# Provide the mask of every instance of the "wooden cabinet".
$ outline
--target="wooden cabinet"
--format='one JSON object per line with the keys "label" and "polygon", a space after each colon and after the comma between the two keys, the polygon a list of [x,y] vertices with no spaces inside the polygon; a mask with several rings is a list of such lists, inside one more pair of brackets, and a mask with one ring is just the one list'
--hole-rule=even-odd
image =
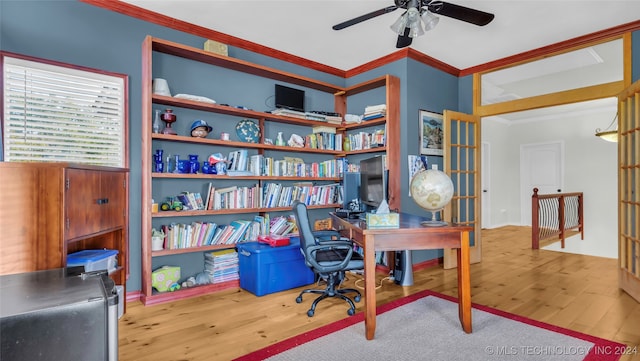
{"label": "wooden cabinet", "polygon": [[0,208],[0,246],[2,253],[0,265],[0,274],[8,274],[65,267],[67,254],[86,249],[118,249],[118,270],[111,275],[117,284],[124,286],[128,275],[128,171],[124,169],[76,165],[64,163],[32,163],[0,162],[0,199],[5,200],[5,206]]}
{"label": "wooden cabinet", "polygon": [[70,240],[109,230],[124,225],[124,216],[123,212],[126,201],[125,196],[126,185],[125,172],[108,172],[95,170],[67,168],[66,172],[65,183],[65,239]]}
{"label": "wooden cabinet", "polygon": [[[245,175],[237,176],[204,174],[152,173],[154,153],[159,149],[172,149],[185,155],[205,151],[212,153],[241,148],[247,149],[254,154],[266,155],[275,153],[284,156],[318,159],[331,159],[344,158],[353,153],[358,154],[387,152],[388,156],[393,154],[393,167],[399,167],[399,152],[383,147],[352,152],[345,152],[339,147],[332,149],[298,148],[267,143],[266,138],[275,139],[279,126],[286,130],[295,129],[310,133],[315,126],[333,127],[337,133],[342,135],[360,128],[378,126],[387,128],[387,137],[399,138],[399,80],[393,76],[387,75],[350,87],[342,87],[264,66],[147,36],[142,46],[143,62],[142,85],[142,224],[142,301],[147,305],[206,294],[227,288],[240,286],[237,281],[205,285],[161,293],[154,291],[151,278],[153,270],[164,264],[189,266],[186,257],[221,248],[233,248],[234,244],[201,246],[167,250],[153,251],[151,245],[151,229],[170,222],[185,223],[196,221],[210,221],[221,217],[242,218],[281,212],[290,212],[290,206],[269,207],[265,206],[229,209],[152,212],[152,200],[158,203],[194,184],[216,183],[216,187],[254,183],[261,187],[271,182],[341,182],[340,178],[332,175],[327,177],[267,176]],[[376,99],[380,103],[387,103],[388,111],[386,117],[367,124],[344,125],[280,115],[183,98],[152,94],[152,79],[157,78],[170,78],[176,74],[182,74],[186,69],[162,64],[162,57],[180,58],[182,67],[194,67],[200,72],[225,70],[238,72],[245,81],[250,76],[260,79],[256,81],[264,86],[266,80],[283,82],[319,92],[328,97],[336,112],[343,114],[348,110],[348,98],[372,90],[383,90]],[[174,135],[152,133],[153,112],[159,107],[171,108],[175,114],[189,114],[196,119],[207,119],[212,127],[218,131],[230,123],[234,124],[243,119],[252,119],[261,130],[257,143],[232,140],[213,139],[219,137],[195,138],[184,132]],[[332,210],[341,205],[334,203],[309,206],[310,210]],[[182,272],[182,280],[192,274]],[[210,86],[225,87],[223,83]],[[242,104],[243,99],[237,99],[237,104]],[[193,88],[202,88],[193,83]],[[395,182],[390,188],[396,187]]]}

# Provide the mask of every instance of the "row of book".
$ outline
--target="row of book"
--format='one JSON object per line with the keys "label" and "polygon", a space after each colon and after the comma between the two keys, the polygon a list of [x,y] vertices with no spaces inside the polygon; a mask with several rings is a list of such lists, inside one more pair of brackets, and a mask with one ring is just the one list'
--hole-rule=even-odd
{"label": "row of book", "polygon": [[295,221],[285,216],[280,216],[272,218],[261,216],[257,216],[252,220],[234,220],[228,225],[218,225],[214,222],[192,222],[191,224],[175,223],[160,226],[165,235],[165,240],[164,249],[180,249],[207,246],[210,245],[228,245],[250,241],[256,241],[260,235],[266,235],[270,234],[281,235],[286,235],[296,230]]}
{"label": "row of book", "polygon": [[344,171],[345,158],[337,159],[329,159],[321,162],[305,163],[301,158],[293,157],[285,157],[279,161],[271,157],[266,157],[261,154],[252,155],[247,158],[246,150],[240,151],[233,157],[235,160],[231,166],[234,167],[227,170],[227,174],[233,176],[247,175],[262,176],[286,176],[309,177],[341,177]]}
{"label": "row of book", "polygon": [[282,160],[279,160],[268,163],[266,168],[268,173],[264,176],[281,176],[304,177],[334,177],[338,178],[343,176],[344,170],[348,161],[346,158],[332,159],[326,160],[322,162],[304,163],[300,158],[286,157]]}
{"label": "row of book", "polygon": [[232,186],[221,188],[216,188],[211,181],[208,186],[206,205],[204,209],[209,210],[248,208],[257,208],[261,206],[262,202],[262,191],[260,185],[249,186]]}
{"label": "row of book", "polygon": [[385,133],[384,129],[378,129],[371,133],[365,132],[361,132],[350,134],[348,135],[351,147],[351,150],[361,150],[374,148],[384,146],[386,141],[385,137]]}
{"label": "row of book", "polygon": [[262,208],[289,207],[296,200],[304,203],[307,205],[328,205],[342,202],[343,186],[338,183],[315,185],[311,182],[299,182],[289,186],[278,183],[266,183],[262,188],[258,185],[250,186],[231,186],[220,189],[216,189],[211,182],[209,185],[209,196],[207,200],[207,210]]}
{"label": "row of book", "polygon": [[208,276],[211,283],[220,283],[239,279],[239,262],[238,253],[233,249],[226,249],[204,253],[204,271]]}
{"label": "row of book", "polygon": [[311,133],[305,137],[305,147],[312,149],[331,150],[342,151],[342,145],[343,141],[342,134],[339,134],[327,132]]}
{"label": "row of book", "polygon": [[265,185],[264,199],[262,204],[264,208],[283,207],[289,206],[296,200],[302,202],[308,205],[325,205],[338,203],[342,203],[342,185],[337,183],[333,184],[318,185],[314,185],[310,182],[306,183],[300,183],[290,186],[286,186],[276,183],[270,183]]}
{"label": "row of book", "polygon": [[200,193],[188,192],[183,192],[177,196],[178,200],[183,204],[185,210],[200,210],[205,209],[206,206],[204,202]]}

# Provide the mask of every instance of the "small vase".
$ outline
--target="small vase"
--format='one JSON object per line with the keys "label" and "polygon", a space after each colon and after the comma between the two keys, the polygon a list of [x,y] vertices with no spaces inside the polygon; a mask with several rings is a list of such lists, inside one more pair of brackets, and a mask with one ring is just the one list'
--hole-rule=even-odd
{"label": "small vase", "polygon": [[279,131],[276,140],[276,145],[280,146],[284,146],[285,144],[283,137],[283,133]]}
{"label": "small vase", "polygon": [[160,133],[161,131],[162,123],[160,115],[160,110],[156,110],[152,128],[154,134],[155,133]]}
{"label": "small vase", "polygon": [[349,137],[345,135],[345,137],[343,143],[343,151],[349,152],[350,150],[351,152],[351,143]]}

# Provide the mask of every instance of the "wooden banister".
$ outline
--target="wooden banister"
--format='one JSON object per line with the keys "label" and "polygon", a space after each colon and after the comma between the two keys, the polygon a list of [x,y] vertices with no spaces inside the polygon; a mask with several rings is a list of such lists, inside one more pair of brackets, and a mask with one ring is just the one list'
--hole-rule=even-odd
{"label": "wooden banister", "polygon": [[532,198],[532,249],[539,249],[540,241],[552,238],[557,236],[561,241],[561,247],[564,248],[567,231],[575,230],[581,233],[581,239],[584,239],[583,204],[583,192],[547,194],[538,194],[538,188],[534,188]]}

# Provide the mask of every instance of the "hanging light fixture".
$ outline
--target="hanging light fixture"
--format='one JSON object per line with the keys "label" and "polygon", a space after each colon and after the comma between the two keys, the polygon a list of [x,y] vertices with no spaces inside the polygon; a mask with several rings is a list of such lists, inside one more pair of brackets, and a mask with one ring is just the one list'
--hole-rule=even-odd
{"label": "hanging light fixture", "polygon": [[[425,31],[432,30],[437,25],[439,18],[425,8],[418,10],[419,2],[416,0],[412,0],[407,9],[390,27],[396,34],[413,38],[423,35]],[[409,32],[405,32],[405,28],[409,28]]]}
{"label": "hanging light fixture", "polygon": [[[616,123],[618,116],[617,112],[611,124],[604,130],[599,129],[601,128],[597,128],[596,131],[595,136],[599,137],[604,140],[606,141],[613,142],[617,142],[618,140],[618,134],[617,125]],[[615,127],[613,127],[614,125],[615,123]]]}
{"label": "hanging light fixture", "polygon": [[423,9],[423,11],[421,15],[421,18],[424,24],[424,30],[427,31],[434,29],[436,25],[437,25],[439,21],[439,17],[436,16],[428,10],[427,9]]}

